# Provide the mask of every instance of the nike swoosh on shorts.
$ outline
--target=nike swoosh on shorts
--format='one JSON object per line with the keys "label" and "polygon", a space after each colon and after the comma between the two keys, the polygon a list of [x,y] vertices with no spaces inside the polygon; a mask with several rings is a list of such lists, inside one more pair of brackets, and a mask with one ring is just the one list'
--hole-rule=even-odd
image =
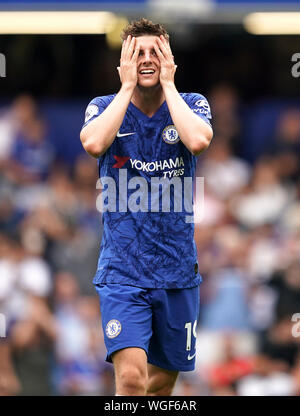
{"label": "nike swoosh on shorts", "polygon": [[194,353],[191,357],[190,353],[187,358],[188,360],[192,360],[196,355],[196,353]]}

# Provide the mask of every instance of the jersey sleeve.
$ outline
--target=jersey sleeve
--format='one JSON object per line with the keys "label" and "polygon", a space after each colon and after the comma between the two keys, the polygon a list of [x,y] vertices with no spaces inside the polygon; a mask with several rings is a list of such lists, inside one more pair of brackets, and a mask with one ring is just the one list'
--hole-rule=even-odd
{"label": "jersey sleeve", "polygon": [[89,123],[97,117],[105,110],[112,100],[110,96],[106,96],[104,97],[97,97],[92,100],[88,105],[85,112],[85,116],[84,123],[82,127],[82,128],[89,124]]}
{"label": "jersey sleeve", "polygon": [[211,126],[211,121],[212,117],[210,108],[209,104],[207,100],[203,95],[196,93],[185,94],[187,95],[184,98],[186,102],[195,114],[202,118],[203,120]]}

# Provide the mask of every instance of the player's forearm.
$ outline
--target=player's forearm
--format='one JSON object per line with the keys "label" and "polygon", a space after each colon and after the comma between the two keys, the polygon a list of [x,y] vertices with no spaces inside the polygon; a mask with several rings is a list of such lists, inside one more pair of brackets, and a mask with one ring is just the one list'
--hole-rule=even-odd
{"label": "player's forearm", "polygon": [[105,153],[105,152],[110,146],[115,138],[118,131],[122,123],[133,93],[133,88],[130,86],[122,85],[121,89],[113,100],[100,116],[96,118],[81,130],[80,138],[83,146],[87,153],[94,157],[98,157]]}
{"label": "player's forearm", "polygon": [[204,151],[208,147],[213,135],[211,127],[203,120],[195,114],[192,111],[179,94],[174,84],[170,82],[169,84],[163,85],[163,90],[171,116],[181,140],[193,155],[197,155]]}

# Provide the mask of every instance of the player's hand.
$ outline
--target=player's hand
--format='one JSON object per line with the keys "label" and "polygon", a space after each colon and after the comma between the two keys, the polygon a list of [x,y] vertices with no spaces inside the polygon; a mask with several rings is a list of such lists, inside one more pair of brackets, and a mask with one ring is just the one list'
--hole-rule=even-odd
{"label": "player's hand", "polygon": [[122,85],[134,88],[136,86],[138,77],[137,68],[137,59],[139,55],[139,46],[136,46],[136,38],[129,35],[122,45],[121,56],[120,61],[120,65],[121,66],[117,67]]}
{"label": "player's hand", "polygon": [[171,50],[170,45],[163,35],[156,38],[156,45],[154,45],[155,50],[161,66],[160,71],[160,82],[162,86],[169,83],[174,83],[174,78],[177,67],[174,62],[174,57]]}

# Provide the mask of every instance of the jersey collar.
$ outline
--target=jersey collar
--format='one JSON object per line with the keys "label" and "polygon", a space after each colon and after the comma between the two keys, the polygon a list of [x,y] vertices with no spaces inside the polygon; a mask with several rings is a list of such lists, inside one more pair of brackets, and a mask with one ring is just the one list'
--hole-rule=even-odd
{"label": "jersey collar", "polygon": [[154,114],[150,117],[148,116],[144,113],[137,107],[131,102],[130,101],[129,107],[138,118],[142,118],[146,121],[151,121],[161,117],[161,115],[167,111],[167,104],[165,100],[162,104]]}

